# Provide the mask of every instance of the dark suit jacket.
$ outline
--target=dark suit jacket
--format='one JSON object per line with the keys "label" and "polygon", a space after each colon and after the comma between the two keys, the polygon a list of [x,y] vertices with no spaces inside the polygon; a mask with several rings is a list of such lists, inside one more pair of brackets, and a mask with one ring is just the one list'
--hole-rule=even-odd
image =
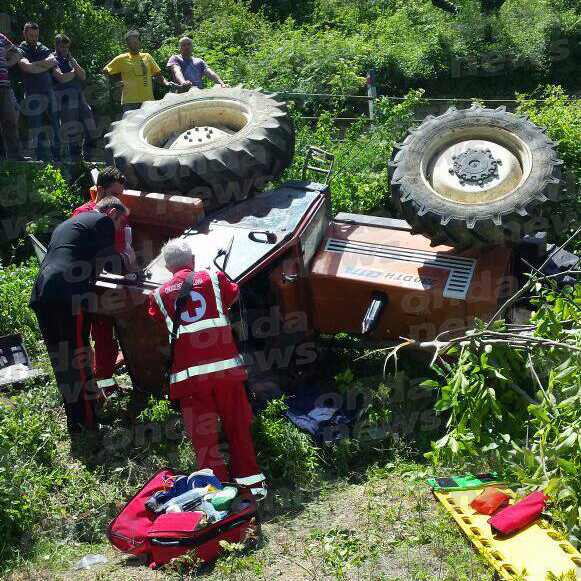
{"label": "dark suit jacket", "polygon": [[62,223],[54,230],[44,259],[34,285],[30,302],[30,307],[37,303],[58,302],[67,302],[88,292],[103,270],[120,273],[123,269],[121,257],[115,253],[115,229],[113,221],[107,216],[94,211],[76,215]]}

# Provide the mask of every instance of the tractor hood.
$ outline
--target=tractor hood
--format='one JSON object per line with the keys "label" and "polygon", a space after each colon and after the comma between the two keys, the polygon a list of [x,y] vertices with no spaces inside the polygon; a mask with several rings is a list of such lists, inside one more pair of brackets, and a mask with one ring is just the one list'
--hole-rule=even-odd
{"label": "tractor hood", "polygon": [[[225,263],[225,271],[232,280],[241,283],[252,277],[253,273],[261,271],[268,262],[288,249],[294,242],[304,222],[313,211],[324,205],[326,186],[311,182],[289,182],[267,194],[259,194],[252,198],[220,211],[180,236],[189,242],[196,259],[196,268],[216,270],[215,259],[221,268]],[[148,282],[160,285],[171,278],[171,274],[164,266],[161,254],[147,267],[151,275]],[[221,249],[228,253],[217,258],[218,254]]]}

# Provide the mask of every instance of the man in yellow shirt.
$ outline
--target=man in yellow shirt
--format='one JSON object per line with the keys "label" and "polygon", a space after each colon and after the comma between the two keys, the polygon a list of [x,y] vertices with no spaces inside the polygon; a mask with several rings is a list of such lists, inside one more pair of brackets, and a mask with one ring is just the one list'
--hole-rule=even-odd
{"label": "man in yellow shirt", "polygon": [[121,103],[123,113],[130,110],[139,109],[144,101],[154,100],[152,81],[154,80],[160,85],[169,87],[175,85],[164,78],[158,65],[149,53],[140,52],[140,36],[138,31],[130,31],[124,36],[129,52],[118,55],[103,69],[103,73],[109,76],[110,82],[121,81],[122,87],[122,94]]}

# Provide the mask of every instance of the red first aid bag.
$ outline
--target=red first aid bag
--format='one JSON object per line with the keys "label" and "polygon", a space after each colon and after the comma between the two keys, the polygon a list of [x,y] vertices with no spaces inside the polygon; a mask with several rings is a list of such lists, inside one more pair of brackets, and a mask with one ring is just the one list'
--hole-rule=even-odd
{"label": "red first aid bag", "polygon": [[491,515],[499,508],[507,505],[511,497],[507,494],[493,487],[487,488],[470,503],[470,506],[480,514],[484,514]]}
{"label": "red first aid bag", "polygon": [[237,486],[239,493],[232,503],[232,512],[221,520],[201,528],[197,528],[198,520],[194,512],[187,512],[156,515],[145,506],[145,502],[155,493],[164,489],[167,480],[179,473],[175,470],[168,468],[160,471],[129,501],[108,527],[108,537],[113,546],[124,553],[142,556],[147,564],[153,568],[166,564],[172,559],[194,550],[198,559],[203,562],[208,562],[219,556],[223,549],[219,543],[223,540],[232,543],[248,540],[260,535],[260,525],[256,501],[248,488],[237,484],[228,483],[228,486]]}
{"label": "red first aid bag", "polygon": [[542,492],[538,491],[532,493],[513,505],[506,508],[486,521],[489,523],[493,531],[507,535],[519,531],[540,516],[544,509],[547,498]]}

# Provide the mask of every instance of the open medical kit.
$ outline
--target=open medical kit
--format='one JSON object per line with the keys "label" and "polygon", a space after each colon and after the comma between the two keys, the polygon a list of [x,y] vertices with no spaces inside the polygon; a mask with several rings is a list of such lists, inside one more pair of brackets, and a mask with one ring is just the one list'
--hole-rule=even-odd
{"label": "open medical kit", "polygon": [[220,483],[208,469],[186,476],[169,467],[158,472],[125,506],[108,527],[108,537],[113,546],[124,553],[142,556],[152,569],[168,563],[174,558],[194,550],[198,562],[210,562],[224,550],[219,541],[232,543],[247,542],[261,534],[257,504],[249,488],[234,483]]}

